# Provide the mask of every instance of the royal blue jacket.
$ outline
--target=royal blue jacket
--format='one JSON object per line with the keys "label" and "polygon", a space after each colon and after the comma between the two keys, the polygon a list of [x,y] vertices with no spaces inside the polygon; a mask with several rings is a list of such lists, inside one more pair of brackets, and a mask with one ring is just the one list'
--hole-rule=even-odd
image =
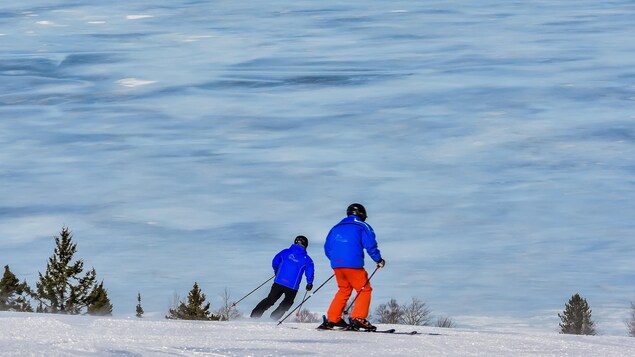
{"label": "royal blue jacket", "polygon": [[303,246],[296,244],[292,244],[290,247],[279,252],[272,260],[272,266],[275,273],[275,277],[274,282],[298,291],[302,278],[303,272],[306,276],[307,284],[312,284],[314,279],[314,263]]}
{"label": "royal blue jacket", "polygon": [[324,251],[330,262],[332,268],[338,268],[342,267],[351,268],[360,268],[364,266],[364,249],[375,262],[379,262],[382,258],[378,248],[374,231],[370,225],[360,220],[357,216],[352,215],[345,218],[332,228],[327,236],[324,247]]}

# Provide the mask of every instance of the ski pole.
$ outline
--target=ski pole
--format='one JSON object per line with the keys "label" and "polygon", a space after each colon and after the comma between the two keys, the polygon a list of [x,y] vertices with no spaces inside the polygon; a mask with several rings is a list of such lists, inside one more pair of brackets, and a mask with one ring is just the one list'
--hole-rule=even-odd
{"label": "ski pole", "polygon": [[327,280],[314,290],[313,291],[309,296],[303,299],[299,305],[290,312],[282,319],[280,320],[276,326],[278,326],[297,310],[298,310],[298,308],[318,291],[329,281],[333,278],[335,274],[332,274]]}
{"label": "ski pole", "polygon": [[267,283],[275,277],[275,275],[273,276],[254,289],[246,295],[239,300],[233,303],[231,307],[235,307],[239,302],[243,300],[261,287]]}
{"label": "ski pole", "polygon": [[305,300],[308,293],[309,292],[305,290],[305,292],[302,302],[301,302],[299,307],[298,308],[298,312],[296,313],[296,317],[298,317],[298,319],[301,315],[301,309],[302,305]]}
{"label": "ski pole", "polygon": [[343,312],[344,315],[348,315],[349,314],[349,310],[354,303],[356,301],[360,294],[365,288],[369,283],[374,274],[375,274],[380,267],[378,265],[369,277],[367,280],[360,290],[356,295],[354,299],[353,300]]}

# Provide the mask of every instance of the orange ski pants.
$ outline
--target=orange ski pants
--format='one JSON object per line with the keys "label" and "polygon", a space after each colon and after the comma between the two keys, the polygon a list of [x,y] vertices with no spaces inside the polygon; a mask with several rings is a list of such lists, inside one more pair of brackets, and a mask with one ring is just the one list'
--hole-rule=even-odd
{"label": "orange ski pants", "polygon": [[368,317],[372,288],[368,279],[368,274],[364,268],[333,268],[337,283],[339,288],[332,301],[328,310],[327,315],[328,320],[332,322],[337,322],[341,320],[342,314],[351,295],[353,289],[358,293],[350,316],[352,319],[359,318],[364,318]]}

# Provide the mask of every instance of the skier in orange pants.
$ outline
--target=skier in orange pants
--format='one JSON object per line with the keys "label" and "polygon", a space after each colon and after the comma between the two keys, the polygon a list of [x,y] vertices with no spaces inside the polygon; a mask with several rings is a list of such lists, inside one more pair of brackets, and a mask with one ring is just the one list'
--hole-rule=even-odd
{"label": "skier in orange pants", "polygon": [[354,289],[358,293],[351,315],[352,320],[368,317],[369,308],[371,297],[372,288],[368,279],[368,275],[365,269],[361,268],[333,268],[339,289],[333,299],[327,314],[328,321],[336,321],[341,319],[341,315]]}
{"label": "skier in orange pants", "polygon": [[371,298],[372,288],[369,281],[367,272],[364,268],[364,249],[377,264],[377,267],[383,267],[385,263],[378,248],[374,232],[371,226],[365,222],[367,215],[364,206],[358,203],[353,203],[347,209],[347,217],[334,226],[327,236],[324,247],[326,255],[329,259],[338,285],[338,290],[333,299],[327,313],[327,320],[319,328],[350,327],[341,317],[347,302],[354,289],[358,293],[351,316],[351,327],[355,329],[376,330],[376,327],[371,324],[367,320]]}

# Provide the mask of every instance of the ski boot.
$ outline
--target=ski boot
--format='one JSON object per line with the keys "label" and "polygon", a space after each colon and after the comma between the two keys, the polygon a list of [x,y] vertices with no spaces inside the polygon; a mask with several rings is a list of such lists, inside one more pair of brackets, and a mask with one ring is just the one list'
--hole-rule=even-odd
{"label": "ski boot", "polygon": [[347,329],[349,328],[349,324],[348,324],[343,320],[345,319],[340,319],[340,321],[336,322],[329,321],[326,317],[327,316],[323,316],[323,323],[316,328],[319,329],[332,329],[336,328],[343,329]]}
{"label": "ski boot", "polygon": [[356,318],[350,320],[350,325],[349,325],[351,329],[359,331],[359,330],[370,331],[375,331],[377,330],[376,326],[372,325],[369,321],[364,318]]}

